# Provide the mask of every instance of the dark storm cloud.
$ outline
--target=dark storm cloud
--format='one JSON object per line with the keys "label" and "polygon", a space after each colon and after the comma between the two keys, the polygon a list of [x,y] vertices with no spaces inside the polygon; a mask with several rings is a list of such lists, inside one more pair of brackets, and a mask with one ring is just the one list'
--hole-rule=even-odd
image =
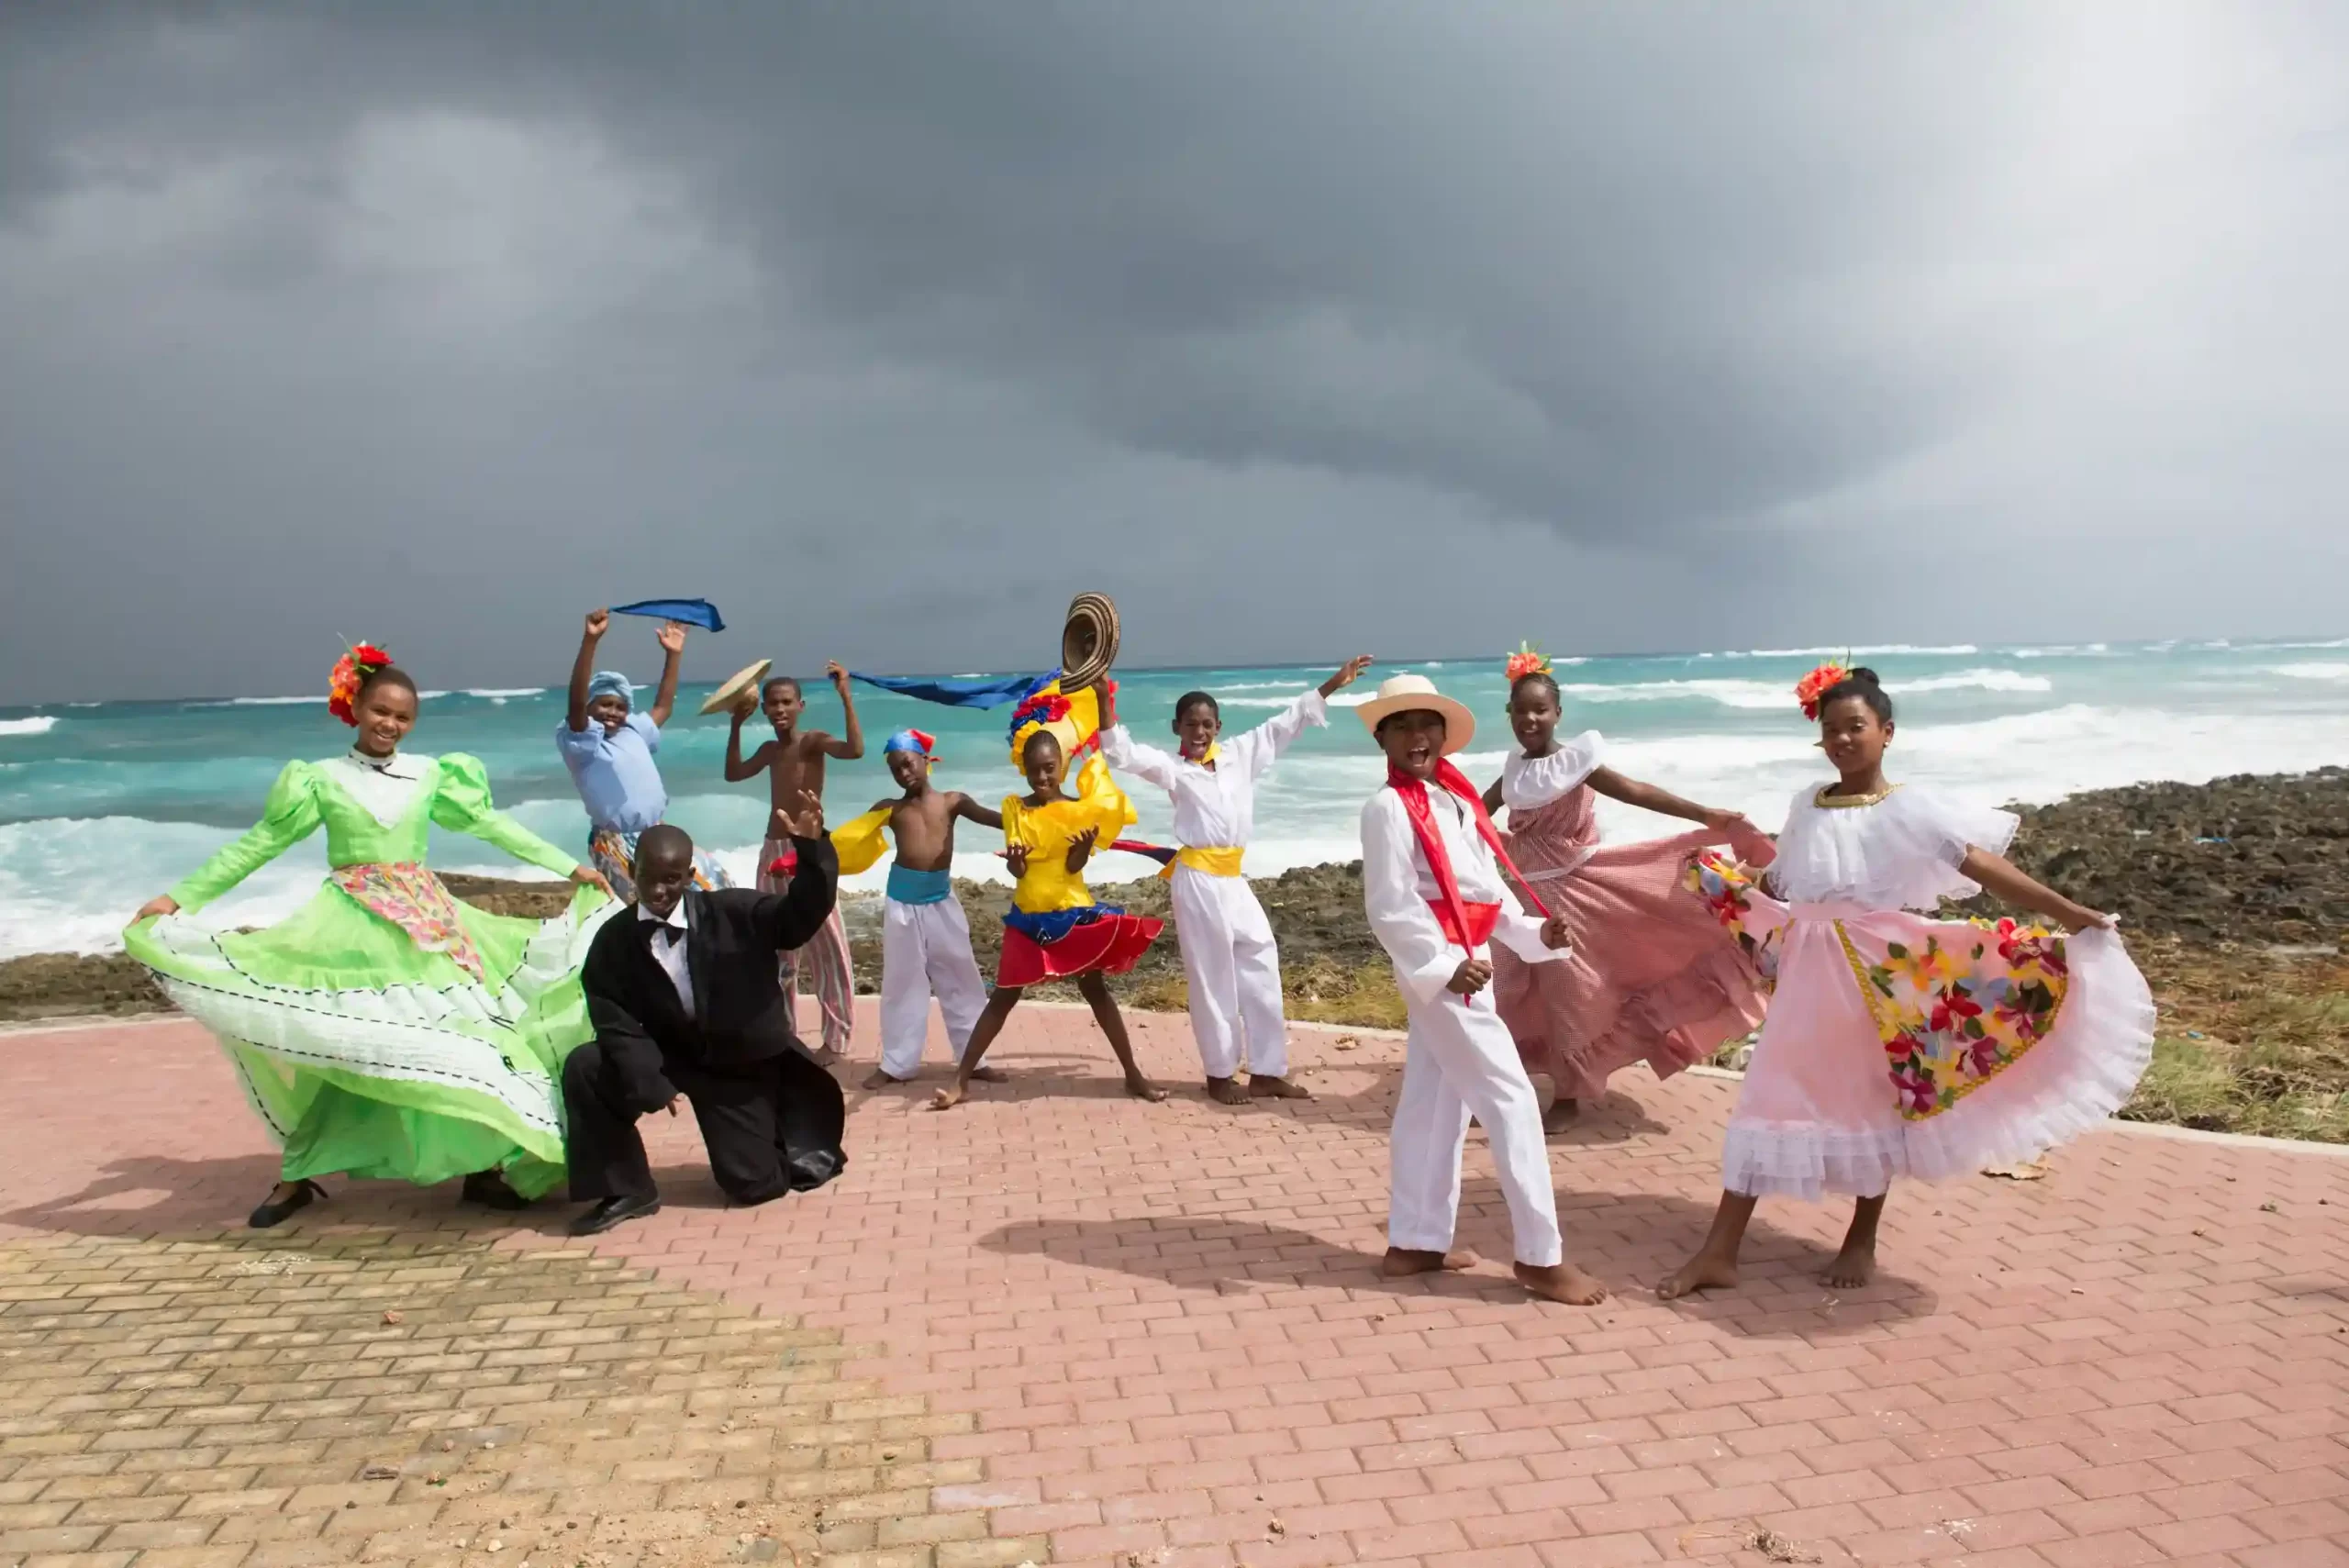
{"label": "dark storm cloud", "polygon": [[[1138,659],[1476,651],[1507,627],[1572,646],[1674,646],[1898,634],[2047,636],[2046,612],[2011,586],[1974,604],[1886,590],[1887,537],[1931,527],[2032,537],[2038,575],[2097,571],[2079,636],[2330,622],[2308,573],[2337,566],[2343,314],[2315,255],[2339,253],[2345,21],[2323,8],[1492,6],[532,7],[14,8],[0,28],[0,295],[17,349],[0,368],[0,490],[11,550],[6,696],[117,693],[144,684],[168,646],[183,684],[285,685],[353,618],[429,645],[457,684],[555,677],[576,606],[648,585],[718,596],[750,643],[899,668],[1034,662],[1051,603],[1078,585],[1118,592]],[[1733,584],[1743,615],[1691,612],[1705,569]],[[2221,520],[2241,546],[2214,563],[2203,540]],[[1488,562],[1482,577],[1398,565]]]}

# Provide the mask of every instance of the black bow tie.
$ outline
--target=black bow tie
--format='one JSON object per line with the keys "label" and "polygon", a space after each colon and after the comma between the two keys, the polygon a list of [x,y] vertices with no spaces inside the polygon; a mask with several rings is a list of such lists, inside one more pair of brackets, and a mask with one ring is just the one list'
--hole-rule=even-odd
{"label": "black bow tie", "polygon": [[673,947],[687,934],[684,929],[665,922],[648,922],[651,933],[664,940],[667,945]]}

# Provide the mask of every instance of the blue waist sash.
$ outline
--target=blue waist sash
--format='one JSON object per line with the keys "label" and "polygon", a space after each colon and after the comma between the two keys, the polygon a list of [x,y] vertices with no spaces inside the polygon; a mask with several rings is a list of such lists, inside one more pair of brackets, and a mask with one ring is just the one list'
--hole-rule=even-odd
{"label": "blue waist sash", "polygon": [[893,862],[887,873],[886,895],[890,900],[906,905],[924,905],[944,902],[952,896],[951,870],[916,870]]}

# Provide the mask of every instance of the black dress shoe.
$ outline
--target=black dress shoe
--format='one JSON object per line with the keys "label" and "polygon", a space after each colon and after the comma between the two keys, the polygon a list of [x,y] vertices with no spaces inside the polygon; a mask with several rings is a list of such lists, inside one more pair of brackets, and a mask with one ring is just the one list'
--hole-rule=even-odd
{"label": "black dress shoe", "polygon": [[248,1226],[257,1229],[271,1229],[280,1224],[314,1202],[327,1198],[328,1193],[315,1181],[306,1179],[296,1184],[292,1194],[281,1200],[266,1201],[250,1213]]}
{"label": "black dress shoe", "polygon": [[657,1213],[662,1206],[657,1196],[615,1196],[600,1200],[571,1223],[568,1233],[574,1237],[584,1237],[605,1232],[626,1221]]}
{"label": "black dress shoe", "polygon": [[506,1211],[517,1211],[529,1207],[529,1201],[512,1189],[499,1171],[488,1171],[469,1174],[464,1180],[461,1196],[462,1202]]}

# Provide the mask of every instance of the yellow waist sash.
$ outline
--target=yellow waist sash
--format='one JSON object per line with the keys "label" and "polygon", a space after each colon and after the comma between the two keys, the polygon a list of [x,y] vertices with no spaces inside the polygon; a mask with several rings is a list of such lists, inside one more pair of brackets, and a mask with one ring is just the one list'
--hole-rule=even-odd
{"label": "yellow waist sash", "polygon": [[1223,847],[1207,848],[1187,846],[1178,849],[1174,862],[1166,867],[1163,875],[1170,878],[1175,865],[1182,865],[1208,875],[1230,878],[1241,877],[1244,847]]}

